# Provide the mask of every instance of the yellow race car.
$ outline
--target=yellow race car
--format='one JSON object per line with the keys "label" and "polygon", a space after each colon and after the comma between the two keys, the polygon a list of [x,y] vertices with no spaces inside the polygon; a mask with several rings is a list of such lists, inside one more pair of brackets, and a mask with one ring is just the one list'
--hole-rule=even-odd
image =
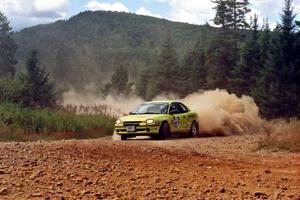
{"label": "yellow race car", "polygon": [[115,123],[115,129],[114,133],[120,135],[122,140],[126,140],[128,138],[139,136],[150,136],[155,139],[164,139],[174,134],[184,134],[188,133],[192,137],[196,136],[199,131],[199,125],[197,115],[195,112],[193,112],[186,106],[182,103],[177,101],[153,101],[151,102],[143,103],[134,111],[127,116],[122,117],[118,119]]}

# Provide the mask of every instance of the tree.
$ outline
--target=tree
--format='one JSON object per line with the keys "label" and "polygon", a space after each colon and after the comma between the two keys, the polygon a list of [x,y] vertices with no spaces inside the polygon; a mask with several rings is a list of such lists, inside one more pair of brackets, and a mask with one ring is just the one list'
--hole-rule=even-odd
{"label": "tree", "polygon": [[260,70],[260,53],[258,40],[259,36],[258,29],[258,16],[254,15],[252,27],[251,28],[251,32],[248,37],[242,50],[241,55],[241,62],[234,67],[232,74],[233,74],[232,78],[230,82],[230,87],[238,96],[247,95],[251,95],[251,90],[255,87],[258,74]]}
{"label": "tree", "polygon": [[249,27],[249,23],[248,25],[245,15],[251,11],[248,7],[249,5],[249,1],[247,0],[213,0],[212,2],[216,4],[217,5],[213,8],[216,10],[216,15],[213,21],[216,25],[220,25],[225,28],[227,28],[233,30],[243,29]]}
{"label": "tree", "polygon": [[[263,32],[259,38],[259,52],[260,56],[259,65],[259,71],[257,75],[255,86],[251,89],[251,94],[254,99],[261,109],[261,113],[265,116],[267,116],[267,113],[270,108],[268,108],[269,102],[270,104],[268,97],[268,93],[270,85],[269,84],[272,80],[276,78],[277,77],[274,77],[275,72],[273,68],[271,67],[272,55],[273,51],[274,53],[274,47],[271,43],[271,36],[268,19],[267,21],[265,19]],[[272,90],[274,90],[275,86],[276,85],[272,86]],[[274,102],[276,101],[273,98]]]}
{"label": "tree", "polygon": [[152,97],[161,93],[167,93],[180,94],[182,86],[182,84],[179,64],[177,58],[177,54],[172,41],[170,33],[168,32],[164,41],[162,45],[160,53],[157,59],[155,69],[154,67],[153,77],[149,87],[149,93]]}
{"label": "tree", "polygon": [[13,33],[6,16],[1,12],[0,13],[0,76],[12,76],[15,74],[15,70],[14,65],[17,63],[15,59],[16,49],[17,51],[17,46],[14,41],[12,37]]}
{"label": "tree", "polygon": [[28,91],[28,93],[31,95],[27,95],[30,97],[26,103],[27,105],[31,106],[50,107],[55,105],[57,101],[57,93],[54,86],[52,82],[50,82],[49,74],[46,72],[45,68],[41,67],[41,66],[38,59],[38,54],[37,50],[32,50],[34,51],[31,51],[27,60],[26,67],[27,72],[24,77],[29,86]]}
{"label": "tree", "polygon": [[182,93],[184,96],[190,94],[199,90],[200,89],[205,89],[207,85],[206,83],[207,77],[207,70],[205,64],[206,59],[205,52],[203,48],[202,44],[199,40],[196,44],[192,50],[187,53],[184,59],[184,62],[181,68],[181,76],[183,83],[182,87],[183,89]]}
{"label": "tree", "polygon": [[111,77],[111,86],[114,91],[118,93],[124,93],[129,80],[129,78],[128,71],[121,65],[119,65],[116,69],[112,76]]}
{"label": "tree", "polygon": [[106,84],[102,90],[102,93],[105,98],[109,93],[116,95],[123,95],[127,96],[131,93],[131,89],[133,85],[133,83],[129,82],[129,76],[128,71],[124,68],[125,67],[121,64],[117,66],[117,67],[111,76],[111,78],[110,82]]}
{"label": "tree", "polygon": [[268,118],[275,118],[282,117],[287,118],[299,116],[299,100],[299,64],[297,67],[297,60],[298,56],[297,51],[297,43],[295,31],[296,26],[295,21],[295,16],[292,5],[292,0],[284,0],[284,4],[283,11],[281,15],[281,23],[273,34],[272,45],[270,56],[262,70],[261,76],[258,84],[262,85],[256,90],[256,96],[258,104],[262,107],[262,114]]}
{"label": "tree", "polygon": [[140,97],[141,97],[146,100],[150,100],[148,96],[149,81],[149,77],[151,73],[151,72],[148,68],[144,68],[139,72],[135,87],[135,94]]}
{"label": "tree", "polygon": [[234,66],[235,62],[234,57],[234,53],[232,41],[228,39],[228,35],[224,34],[222,27],[218,32],[216,37],[212,40],[210,44],[207,52],[207,56],[205,64],[205,68],[207,69],[207,89],[217,89],[215,88],[224,89],[228,89],[229,87],[229,80],[231,76],[231,72]]}

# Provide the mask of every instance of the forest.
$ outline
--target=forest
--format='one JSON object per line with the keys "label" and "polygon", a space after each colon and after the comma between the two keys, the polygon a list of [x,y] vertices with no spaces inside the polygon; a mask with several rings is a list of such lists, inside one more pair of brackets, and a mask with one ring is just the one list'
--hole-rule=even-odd
{"label": "forest", "polygon": [[168,21],[163,19],[124,13],[97,11],[93,12],[89,11],[83,12],[64,21],[58,21],[52,24],[40,25],[13,32],[7,18],[4,13],[0,13],[0,91],[1,95],[0,102],[20,104],[26,107],[36,107],[43,108],[54,107],[59,103],[62,92],[71,88],[83,93],[88,89],[105,97],[109,94],[122,95],[128,96],[133,95],[149,100],[158,95],[169,93],[184,97],[194,92],[215,89],[224,89],[239,96],[246,95],[252,96],[260,108],[260,112],[263,117],[268,119],[283,118],[296,118],[300,116],[300,24],[297,20],[292,0],[284,0],[279,22],[275,28],[271,29],[268,19],[263,19],[264,23],[259,25],[259,16],[253,15],[249,21],[247,17],[251,11],[248,0],[227,1],[221,0],[214,0],[215,17],[211,20],[215,25],[193,25]]}

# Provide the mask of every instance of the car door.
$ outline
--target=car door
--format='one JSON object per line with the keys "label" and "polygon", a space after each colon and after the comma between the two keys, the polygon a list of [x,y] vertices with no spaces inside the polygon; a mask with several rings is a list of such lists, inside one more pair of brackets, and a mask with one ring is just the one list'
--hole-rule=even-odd
{"label": "car door", "polygon": [[184,132],[186,129],[186,122],[187,118],[186,115],[182,109],[180,105],[180,104],[175,102],[171,104],[169,114],[170,114],[172,118],[170,126],[172,131],[172,132],[177,133]]}
{"label": "car door", "polygon": [[192,121],[191,123],[191,121],[189,115],[189,110],[184,104],[180,103],[178,103],[181,109],[181,113],[183,114],[182,117],[183,118],[182,121],[182,127],[184,132],[186,132],[190,131]]}

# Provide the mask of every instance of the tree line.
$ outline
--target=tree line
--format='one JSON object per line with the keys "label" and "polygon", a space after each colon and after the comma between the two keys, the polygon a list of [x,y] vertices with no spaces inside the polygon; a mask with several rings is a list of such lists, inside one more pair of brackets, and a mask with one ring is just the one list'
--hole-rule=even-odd
{"label": "tree line", "polygon": [[[100,90],[104,97],[109,94],[126,95],[134,94],[148,100],[162,93],[172,93],[183,97],[199,90],[220,89],[225,89],[239,96],[246,95],[252,96],[260,108],[261,114],[267,118],[281,118],[300,117],[300,57],[300,35],[299,31],[300,23],[296,21],[292,0],[283,0],[284,4],[280,17],[281,21],[274,30],[271,30],[268,19],[264,19],[264,24],[258,24],[259,19],[257,15],[252,16],[250,21],[246,19],[250,12],[249,0],[214,0],[216,15],[212,20],[218,28],[211,28],[216,30],[215,37],[207,41],[199,40],[194,42],[194,47],[187,51],[184,56],[178,55],[170,31],[166,31],[159,53],[151,58],[151,65],[143,67],[137,74],[130,74],[126,63],[120,63],[114,70],[109,81]],[[1,94],[0,101],[10,101],[30,106],[50,106],[56,104],[58,97],[56,89],[50,80],[49,75],[39,62],[37,51],[33,51],[29,54],[26,64],[26,74],[16,74],[14,67],[16,63],[15,56],[17,47],[14,42],[7,18],[1,12],[0,17],[0,39],[1,43],[0,56],[0,90]]]}
{"label": "tree line", "polygon": [[[194,48],[187,52],[183,59],[179,60],[170,35],[167,33],[156,60],[156,65],[143,70],[138,77],[135,84],[135,93],[143,98],[148,100],[161,93],[172,93],[183,97],[194,92],[201,90],[216,89],[225,89],[239,96],[246,95],[252,96],[260,108],[260,113],[266,118],[288,118],[300,116],[300,35],[299,29],[300,23],[295,20],[296,15],[293,9],[292,0],[284,0],[283,8],[280,17],[281,21],[274,30],[271,30],[268,19],[264,19],[264,23],[259,26],[258,21],[259,19],[257,15],[252,16],[250,22],[245,18],[250,11],[248,0],[214,0],[216,14],[213,20],[214,24],[218,26],[217,34],[215,38],[210,41],[208,48],[204,48],[201,42],[196,42]],[[128,83],[127,79],[119,79],[120,83]]]}

